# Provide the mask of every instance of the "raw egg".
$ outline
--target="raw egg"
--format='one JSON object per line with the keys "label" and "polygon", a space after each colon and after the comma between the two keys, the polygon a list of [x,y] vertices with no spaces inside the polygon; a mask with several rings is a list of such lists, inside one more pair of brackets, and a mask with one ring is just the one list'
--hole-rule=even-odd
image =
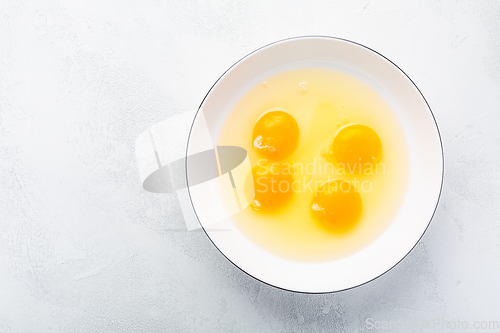
{"label": "raw egg", "polygon": [[253,145],[259,154],[271,160],[280,160],[289,156],[297,148],[299,137],[299,128],[296,120],[287,112],[279,110],[269,111],[260,117],[254,127],[252,138]]}
{"label": "raw egg", "polygon": [[345,180],[330,180],[320,185],[313,198],[311,204],[311,212],[313,216],[322,226],[331,231],[338,232],[346,232],[353,228],[360,219],[362,212],[362,203],[361,196],[359,192],[352,183]]}
{"label": "raw egg", "polygon": [[[244,191],[249,205],[231,218],[231,222],[252,242],[264,250],[290,260],[305,262],[326,262],[344,258],[360,251],[379,237],[394,219],[404,199],[408,180],[409,160],[405,135],[397,117],[382,96],[362,81],[348,74],[326,68],[312,67],[308,63],[307,67],[287,70],[271,75],[247,90],[241,92],[241,98],[235,102],[227,116],[218,138],[217,145],[231,145],[245,148],[253,168],[247,175]],[[373,169],[371,174],[367,171],[370,165]]]}
{"label": "raw egg", "polygon": [[382,157],[382,143],[377,133],[371,128],[365,125],[359,124],[352,124],[341,128],[336,135],[331,147],[331,151],[337,163],[343,163],[347,171],[353,174],[360,174],[369,167],[374,165],[380,161]]}
{"label": "raw egg", "polygon": [[283,164],[275,162],[273,163],[268,162],[266,163],[260,163],[251,169],[253,178],[255,198],[251,204],[252,208],[257,211],[268,212],[276,211],[286,206],[289,202],[293,194],[293,176],[290,169],[287,164]]}

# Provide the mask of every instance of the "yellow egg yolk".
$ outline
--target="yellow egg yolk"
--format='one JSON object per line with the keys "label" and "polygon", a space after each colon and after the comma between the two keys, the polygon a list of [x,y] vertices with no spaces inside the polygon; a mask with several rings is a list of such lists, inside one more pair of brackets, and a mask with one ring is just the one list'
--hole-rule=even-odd
{"label": "yellow egg yolk", "polygon": [[297,123],[293,116],[284,111],[277,110],[275,111],[269,111],[259,118],[254,128],[252,138],[253,145],[259,154],[271,160],[280,160],[290,155],[296,148],[298,144],[299,134],[299,128]]}
{"label": "yellow egg yolk", "polygon": [[341,128],[335,137],[331,148],[331,152],[337,163],[343,163],[346,171],[355,174],[360,174],[369,167],[373,167],[377,163],[379,163],[382,157],[382,144],[380,138],[374,130],[367,126],[359,124],[353,124]]}
{"label": "yellow egg yolk", "polygon": [[250,206],[256,211],[269,212],[277,211],[284,207],[289,203],[293,193],[293,176],[290,169],[279,163],[268,163],[270,162],[264,164],[260,163],[252,169],[255,197]]}
{"label": "yellow egg yolk", "polygon": [[315,195],[312,200],[311,205],[311,214],[319,223],[325,229],[335,232],[346,232],[353,228],[360,219],[362,212],[362,203],[361,196],[353,184],[347,181],[337,180],[330,180],[320,185],[317,190]]}

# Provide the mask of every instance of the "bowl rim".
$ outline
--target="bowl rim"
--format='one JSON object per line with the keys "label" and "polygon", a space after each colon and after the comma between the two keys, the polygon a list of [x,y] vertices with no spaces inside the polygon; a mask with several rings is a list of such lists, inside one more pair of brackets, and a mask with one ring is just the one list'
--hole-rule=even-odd
{"label": "bowl rim", "polygon": [[[193,121],[190,127],[186,147],[185,156],[188,156],[191,134],[197,117],[207,97],[220,80],[234,67],[247,58],[261,50],[286,41],[302,39],[329,39],[349,43],[363,48],[374,53],[387,61],[401,72],[409,81],[419,93],[432,117],[438,135],[441,153],[441,182],[433,211],[424,230],[418,239],[408,252],[398,261],[387,270],[369,280],[350,287],[331,291],[303,291],[284,288],[262,280],[251,274],[242,268],[229,258],[215,243],[206,230],[203,224],[200,221],[200,226],[207,237],[219,252],[230,262],[241,271],[252,278],[272,287],[290,292],[304,294],[330,294],[345,291],[359,287],[369,283],[389,272],[406,258],[411,251],[415,248],[427,231],[436,213],[442,193],[445,173],[445,160],[444,149],[440,130],[433,112],[430,106],[421,91],[412,79],[397,65],[387,57],[375,50],[365,45],[348,39],[337,37],[322,35],[301,35],[282,39],[269,43],[254,50],[239,59],[226,70],[220,76],[212,85],[202,100],[193,118]],[[199,222],[199,217],[195,210],[190,191],[188,185],[187,189],[189,199],[195,215]],[[186,183],[188,183],[188,174],[187,163],[185,163],[185,169]]]}

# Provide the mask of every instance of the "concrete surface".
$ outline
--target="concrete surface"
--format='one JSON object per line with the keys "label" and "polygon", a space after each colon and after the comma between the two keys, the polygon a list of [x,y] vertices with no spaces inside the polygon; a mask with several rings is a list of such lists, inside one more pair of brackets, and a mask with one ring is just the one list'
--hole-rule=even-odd
{"label": "concrete surface", "polygon": [[[458,325],[500,321],[500,220],[500,130],[500,2],[496,1],[253,1],[22,1],[1,1],[0,12],[0,332],[375,332],[368,323],[402,320],[407,323],[446,321]],[[234,267],[212,245],[203,233],[180,231],[184,226],[176,195],[151,195],[141,188],[134,157],[134,140],[143,130],[169,116],[196,108],[215,80],[235,61],[258,47],[283,38],[310,34],[330,35],[354,40],[377,50],[398,64],[417,83],[433,110],[441,130],[445,150],[446,174],[441,202],[431,226],[417,247],[393,270],[365,286],[334,294],[308,295],[282,291],[260,283]],[[443,325],[412,330],[454,331]]]}

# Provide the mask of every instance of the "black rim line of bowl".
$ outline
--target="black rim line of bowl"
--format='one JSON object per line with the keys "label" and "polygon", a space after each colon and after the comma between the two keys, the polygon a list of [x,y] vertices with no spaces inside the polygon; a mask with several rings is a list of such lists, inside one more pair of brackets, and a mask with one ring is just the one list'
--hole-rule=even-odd
{"label": "black rim line of bowl", "polygon": [[[418,87],[413,81],[402,69],[389,59],[380,53],[362,44],[346,39],[337,37],[318,35],[305,35],[286,38],[268,44],[256,49],[239,59],[232,65],[216,80],[202,100],[191,125],[186,146],[186,161],[185,166],[186,180],[186,184],[188,184],[187,169],[187,158],[189,143],[195,120],[205,100],[214,87],[221,79],[225,74],[244,59],[257,52],[272,45],[286,41],[295,39],[310,38],[325,38],[343,41],[362,47],[380,56],[389,62],[405,75],[417,90],[425,102],[433,119],[438,135],[441,148],[442,169],[441,176],[441,181],[439,193],[434,210],[424,231],[417,241],[412,247],[398,262],[381,274],[369,280],[358,285],[343,289],[331,291],[315,292],[300,291],[283,288],[264,281],[252,275],[241,268],[226,256],[217,246],[210,237],[200,221],[200,224],[206,236],[219,252],[230,262],[242,272],[256,280],[269,286],[288,292],[306,294],[328,294],[346,291],[365,285],[384,275],[390,271],[406,258],[409,253],[412,252],[415,247],[420,241],[429,227],[437,210],[439,202],[441,197],[444,180],[444,152],[441,135],[433,111],[422,93]],[[199,219],[193,204],[189,187],[187,185],[187,189],[190,202],[197,219]]]}

